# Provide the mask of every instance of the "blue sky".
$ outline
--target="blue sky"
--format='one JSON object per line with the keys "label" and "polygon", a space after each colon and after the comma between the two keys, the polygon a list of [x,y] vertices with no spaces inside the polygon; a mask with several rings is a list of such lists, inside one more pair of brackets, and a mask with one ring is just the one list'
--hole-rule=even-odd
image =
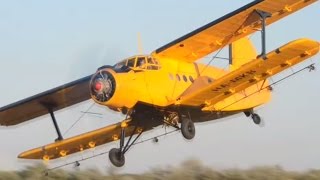
{"label": "blue sky", "polygon": [[[164,0],[160,2],[143,0],[133,1],[71,1],[3,1],[0,7],[0,92],[0,107],[93,73],[100,65],[111,64],[138,53],[137,33],[141,34],[144,53],[148,53],[169,42],[250,2],[249,0],[219,2],[213,1],[190,1]],[[156,166],[175,165],[186,159],[193,158],[202,160],[205,164],[219,168],[241,167],[245,168],[257,165],[281,165],[286,168],[302,170],[312,168],[320,168],[319,126],[320,74],[319,70],[311,73],[304,72],[276,86],[271,103],[257,109],[267,124],[263,128],[256,126],[242,114],[219,121],[198,125],[196,138],[191,142],[185,141],[179,133],[161,139],[159,144],[148,142],[134,148],[126,155],[127,165],[120,171],[127,172],[137,172],[147,170]],[[0,127],[0,140],[2,144],[0,152],[0,169],[20,169],[29,162],[17,160],[16,156],[22,151],[52,142],[56,135],[49,117],[45,116],[24,124],[13,127]],[[320,4],[317,3],[267,28],[268,52],[292,40],[303,37],[320,40],[320,27],[316,22],[318,21]],[[66,136],[70,136],[116,122],[123,117],[95,105],[93,111],[103,113],[103,118],[85,116]],[[77,106],[62,111],[57,114],[63,133],[92,102],[85,102]],[[102,170],[111,166],[106,155],[83,163],[83,167],[96,167]],[[85,156],[109,149],[118,144],[112,144],[82,155]],[[158,135],[164,132],[162,128],[146,136]],[[254,42],[259,48],[259,35],[253,35]],[[70,160],[65,159],[49,165],[59,165]],[[294,68],[294,71],[311,63],[307,62]],[[319,55],[311,60],[318,64]],[[290,73],[289,71],[275,78],[279,78]],[[81,155],[73,158],[81,158]]]}

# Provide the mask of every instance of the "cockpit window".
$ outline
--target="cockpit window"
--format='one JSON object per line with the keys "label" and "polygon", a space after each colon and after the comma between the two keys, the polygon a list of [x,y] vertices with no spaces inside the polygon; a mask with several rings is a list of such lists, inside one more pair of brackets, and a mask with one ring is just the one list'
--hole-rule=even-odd
{"label": "cockpit window", "polygon": [[130,58],[129,60],[128,58],[127,65],[129,67],[134,67],[135,63],[135,58]]}
{"label": "cockpit window", "polygon": [[113,66],[115,70],[116,69],[120,69],[124,66],[126,65],[126,61],[125,60],[118,63]]}
{"label": "cockpit window", "polygon": [[129,69],[135,68],[151,70],[158,70],[161,68],[159,63],[158,63],[157,59],[154,58],[149,56],[136,56],[125,60],[121,61],[113,66],[114,70],[117,72],[127,72],[131,70]]}
{"label": "cockpit window", "polygon": [[146,62],[145,57],[138,57],[137,62],[137,63],[136,67],[143,68],[145,68],[146,64]]}
{"label": "cockpit window", "polygon": [[148,57],[147,61],[148,59],[148,64],[147,69],[150,70],[156,70],[160,69],[160,68],[159,64],[157,60],[151,57]]}
{"label": "cockpit window", "polygon": [[148,64],[153,64],[158,65],[158,63],[154,58],[148,57]]}

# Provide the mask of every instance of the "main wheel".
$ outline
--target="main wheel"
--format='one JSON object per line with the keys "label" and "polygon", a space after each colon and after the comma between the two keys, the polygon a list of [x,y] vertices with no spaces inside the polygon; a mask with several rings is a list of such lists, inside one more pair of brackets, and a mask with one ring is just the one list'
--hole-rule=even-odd
{"label": "main wheel", "polygon": [[125,157],[122,153],[121,155],[120,149],[116,148],[114,148],[110,150],[109,154],[109,158],[112,164],[117,167],[122,167],[125,163]]}
{"label": "main wheel", "polygon": [[253,113],[251,116],[252,119],[255,124],[259,125],[261,122],[261,117],[257,114]]}
{"label": "main wheel", "polygon": [[195,134],[195,127],[193,122],[189,119],[183,119],[181,122],[181,131],[184,138],[190,140],[194,138]]}

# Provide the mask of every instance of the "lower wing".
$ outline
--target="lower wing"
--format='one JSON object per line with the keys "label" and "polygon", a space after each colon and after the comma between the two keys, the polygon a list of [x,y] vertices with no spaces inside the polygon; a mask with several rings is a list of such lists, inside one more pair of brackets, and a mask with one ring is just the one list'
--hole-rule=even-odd
{"label": "lower wing", "polygon": [[126,120],[119,123],[113,124],[100,129],[89,132],[73,137],[59,141],[46,145],[21,153],[17,158],[28,159],[37,159],[50,160],[55,159],[69,155],[89,149],[95,148],[97,146],[105,144],[119,139],[121,135],[121,129],[125,127],[125,135],[128,136],[131,134],[137,134],[141,132],[147,130],[132,125],[130,120]]}

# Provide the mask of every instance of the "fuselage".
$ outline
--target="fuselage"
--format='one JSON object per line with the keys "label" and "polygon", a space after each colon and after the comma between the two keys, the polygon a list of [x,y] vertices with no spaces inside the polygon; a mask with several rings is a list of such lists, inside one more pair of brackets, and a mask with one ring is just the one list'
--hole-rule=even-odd
{"label": "fuselage", "polygon": [[[177,99],[200,77],[206,77],[210,83],[230,72],[229,70],[224,70],[216,67],[194,62],[194,63],[170,59],[157,59],[151,56],[143,56],[140,55],[128,58],[120,62],[113,66],[109,66],[100,68],[91,80],[91,95],[93,100],[99,104],[107,106],[111,109],[118,111],[132,109],[139,103],[161,108],[165,108],[171,106],[179,106]],[[260,97],[264,96],[264,98],[257,98],[257,96],[249,97],[238,105],[225,109],[225,111],[238,111],[252,108],[260,105],[269,100],[269,93],[265,94],[258,96]],[[100,79],[111,79],[106,81],[110,83],[101,83]],[[107,97],[102,100],[98,98],[98,95],[102,96],[107,95]],[[250,92],[256,91],[256,87],[252,88],[248,88]],[[103,72],[108,73],[105,78],[102,77]],[[230,102],[227,100],[220,106],[223,106]],[[201,104],[195,106],[195,108],[200,108]],[[206,111],[212,111],[209,109],[204,109]],[[255,101],[251,101],[253,97]],[[236,97],[237,93],[233,96]],[[233,98],[228,98],[232,100]]]}

